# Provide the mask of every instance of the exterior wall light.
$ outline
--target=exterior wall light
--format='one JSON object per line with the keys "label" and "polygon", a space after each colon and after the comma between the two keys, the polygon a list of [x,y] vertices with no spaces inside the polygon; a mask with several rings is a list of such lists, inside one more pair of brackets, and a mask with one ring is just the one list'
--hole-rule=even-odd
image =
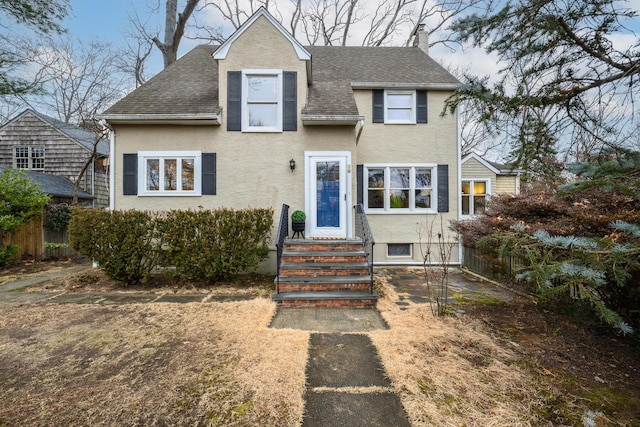
{"label": "exterior wall light", "polygon": [[292,174],[295,169],[295,164],[296,164],[294,159],[292,158],[289,162],[289,164]]}

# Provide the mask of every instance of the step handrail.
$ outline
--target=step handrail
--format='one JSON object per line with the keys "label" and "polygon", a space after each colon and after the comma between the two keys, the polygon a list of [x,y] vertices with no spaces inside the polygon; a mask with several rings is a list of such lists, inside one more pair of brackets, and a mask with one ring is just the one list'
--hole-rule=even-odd
{"label": "step handrail", "polygon": [[375,244],[375,240],[370,227],[364,208],[363,204],[358,204],[354,206],[355,210],[355,235],[361,238],[363,242],[370,275],[370,293],[374,294],[373,252],[373,248]]}
{"label": "step handrail", "polygon": [[288,216],[289,205],[283,203],[280,218],[277,234],[276,249],[277,255],[276,288],[276,294],[280,293],[279,292],[279,287],[280,269],[282,256],[284,245],[285,238],[288,237],[289,227]]}

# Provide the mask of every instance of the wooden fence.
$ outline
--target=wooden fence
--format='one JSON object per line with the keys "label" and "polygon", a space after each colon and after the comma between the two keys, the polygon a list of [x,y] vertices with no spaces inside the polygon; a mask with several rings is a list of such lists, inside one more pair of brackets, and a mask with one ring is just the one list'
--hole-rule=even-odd
{"label": "wooden fence", "polygon": [[[30,223],[23,225],[13,237],[12,245],[17,245],[19,248],[17,253],[14,258],[19,259],[25,257],[33,258],[39,260],[43,258],[44,252],[44,233],[42,216],[35,216]],[[2,243],[6,244],[9,243],[9,236],[5,236]]]}
{"label": "wooden fence", "polygon": [[[50,243],[56,243],[69,244],[68,230],[57,232],[44,229],[43,220],[42,216],[36,216],[30,223],[23,225],[13,237],[13,244],[19,247],[18,251],[13,259],[30,258],[37,260],[56,258],[72,257],[77,255],[76,251],[69,247],[55,248],[45,247],[45,242]],[[6,236],[3,240],[4,244],[8,243],[10,237]]]}

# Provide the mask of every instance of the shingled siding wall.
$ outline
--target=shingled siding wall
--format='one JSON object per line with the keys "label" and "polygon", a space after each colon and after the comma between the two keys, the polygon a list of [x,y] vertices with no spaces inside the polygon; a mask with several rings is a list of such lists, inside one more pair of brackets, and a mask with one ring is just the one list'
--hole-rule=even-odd
{"label": "shingled siding wall", "polygon": [[[14,157],[15,147],[45,147],[45,169],[36,171],[63,176],[74,182],[90,153],[85,149],[55,128],[45,123],[37,117],[31,114],[25,114],[0,129],[0,166],[14,167]],[[96,206],[108,206],[108,175],[104,167],[96,167],[97,177],[95,184],[95,195],[92,188],[91,166],[81,181],[81,189],[96,196]]]}

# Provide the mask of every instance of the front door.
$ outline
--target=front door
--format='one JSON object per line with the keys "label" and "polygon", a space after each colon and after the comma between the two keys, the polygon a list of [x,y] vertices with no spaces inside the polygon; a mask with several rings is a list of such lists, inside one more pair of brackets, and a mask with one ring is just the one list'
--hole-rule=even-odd
{"label": "front door", "polygon": [[306,198],[306,209],[309,214],[308,223],[309,229],[307,235],[313,237],[347,238],[349,231],[348,223],[350,211],[348,207],[350,203],[350,170],[350,152],[306,152],[305,156],[306,164],[306,181],[307,185]]}

